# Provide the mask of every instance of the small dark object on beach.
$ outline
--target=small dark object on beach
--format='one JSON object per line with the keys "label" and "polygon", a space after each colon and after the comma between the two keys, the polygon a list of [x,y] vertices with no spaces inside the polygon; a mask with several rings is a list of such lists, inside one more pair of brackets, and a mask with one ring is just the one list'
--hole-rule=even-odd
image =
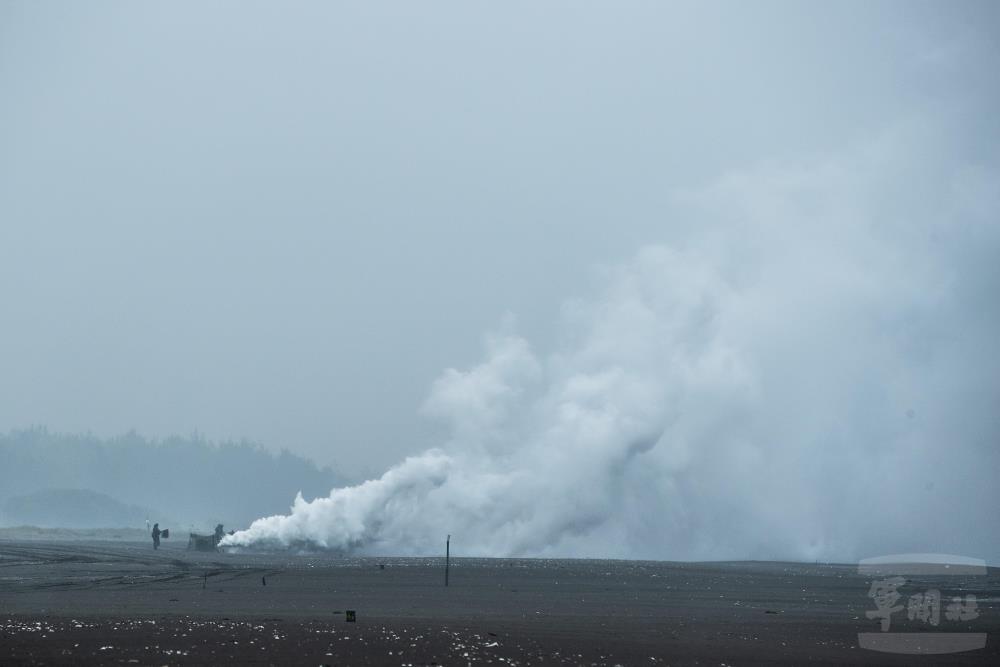
{"label": "small dark object on beach", "polygon": [[356,622],[356,614],[355,610],[346,610],[346,622]]}
{"label": "small dark object on beach", "polygon": [[266,579],[263,575],[262,577],[262,585],[265,586],[266,586]]}
{"label": "small dark object on beach", "polygon": [[777,614],[781,613],[779,611],[769,610],[765,610],[765,614]]}
{"label": "small dark object on beach", "polygon": [[384,563],[380,563],[379,566],[380,570],[384,570],[385,569],[385,565]]}

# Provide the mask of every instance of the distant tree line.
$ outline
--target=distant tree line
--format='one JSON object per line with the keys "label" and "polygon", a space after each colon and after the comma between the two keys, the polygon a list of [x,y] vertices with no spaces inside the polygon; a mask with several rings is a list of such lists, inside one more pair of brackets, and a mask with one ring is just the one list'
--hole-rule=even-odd
{"label": "distant tree line", "polygon": [[[70,489],[97,492],[126,505],[149,508],[185,525],[212,526],[217,522],[236,529],[257,518],[286,512],[298,491],[308,498],[328,495],[331,488],[345,484],[329,467],[318,468],[313,462],[284,450],[276,454],[248,441],[212,443],[199,436],[147,439],[134,432],[105,440],[89,434],[60,434],[38,427],[0,435],[0,506],[25,504],[19,497]],[[53,493],[53,498],[67,496]]]}

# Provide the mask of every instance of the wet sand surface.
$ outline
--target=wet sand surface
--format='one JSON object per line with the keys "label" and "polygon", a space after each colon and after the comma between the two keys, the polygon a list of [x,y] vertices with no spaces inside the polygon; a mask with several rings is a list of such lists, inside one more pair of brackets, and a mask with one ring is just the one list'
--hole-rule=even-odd
{"label": "wet sand surface", "polygon": [[[190,553],[173,541],[155,552],[145,543],[0,541],[0,664],[217,664],[519,665],[538,664],[627,665],[694,664],[1000,664],[1000,572],[991,567],[986,576],[911,576],[901,589],[903,610],[892,616],[892,632],[988,633],[984,649],[937,655],[905,655],[859,649],[858,633],[879,632],[879,620],[869,620],[864,612],[877,609],[868,594],[872,576],[858,574],[855,566],[764,562],[692,563],[589,560],[452,559],[449,587],[444,587],[444,558],[344,558],[326,554]],[[979,617],[968,621],[946,620],[943,606],[938,626],[907,618],[906,599],[911,593],[938,588],[946,604],[955,595],[976,595]],[[346,611],[355,610],[357,622],[346,622]]]}

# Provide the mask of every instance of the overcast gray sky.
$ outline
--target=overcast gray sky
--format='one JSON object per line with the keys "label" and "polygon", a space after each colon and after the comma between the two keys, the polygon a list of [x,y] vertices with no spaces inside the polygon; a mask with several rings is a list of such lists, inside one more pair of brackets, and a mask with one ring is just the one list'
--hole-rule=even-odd
{"label": "overcast gray sky", "polygon": [[557,315],[567,299],[592,293],[604,267],[630,260],[642,246],[675,243],[691,234],[691,202],[731,182],[734,175],[778,166],[784,174],[874,146],[923,144],[918,127],[935,128],[918,159],[945,159],[988,174],[997,168],[1000,5],[992,2],[837,2],[683,3],[649,2],[261,3],[3,2],[0,18],[0,430],[42,423],[56,430],[112,435],[134,428],[151,437],[198,430],[213,439],[248,437],[354,471],[374,472],[439,441],[438,427],[419,414],[431,384],[445,368],[474,365],[481,356],[483,336],[513,314],[517,329],[543,356],[558,346]]}

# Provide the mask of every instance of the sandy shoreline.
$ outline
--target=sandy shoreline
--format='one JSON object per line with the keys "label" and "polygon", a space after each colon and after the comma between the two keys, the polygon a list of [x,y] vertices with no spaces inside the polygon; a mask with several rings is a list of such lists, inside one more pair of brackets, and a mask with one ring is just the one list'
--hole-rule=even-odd
{"label": "sandy shoreline", "polygon": [[[907,620],[905,612],[894,616],[892,631],[989,632],[988,646],[979,651],[939,656],[907,656],[859,649],[857,633],[878,631],[878,622],[864,616],[874,605],[867,595],[871,581],[852,566],[775,563],[679,563],[585,560],[454,559],[448,589],[443,586],[442,558],[337,558],[322,554],[192,554],[175,542],[156,552],[143,543],[0,541],[0,664],[203,664],[225,662],[264,664],[587,664],[917,664],[989,664],[999,662],[1000,574],[991,568],[987,576],[947,581],[910,581],[910,587],[937,586],[947,600],[952,589],[978,595],[980,618],[928,628]],[[346,610],[356,610],[357,623],[345,622]]]}

